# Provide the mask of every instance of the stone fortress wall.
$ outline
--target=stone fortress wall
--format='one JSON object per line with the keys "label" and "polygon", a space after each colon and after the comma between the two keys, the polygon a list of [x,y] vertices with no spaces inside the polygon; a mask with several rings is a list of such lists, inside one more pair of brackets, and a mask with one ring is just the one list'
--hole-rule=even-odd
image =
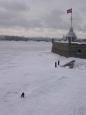
{"label": "stone fortress wall", "polygon": [[52,52],[53,52],[66,57],[74,57],[85,58],[86,60],[86,44],[82,43],[81,44],[76,42],[74,43],[67,43],[63,42],[65,43],[59,42],[54,42],[53,40],[52,45]]}

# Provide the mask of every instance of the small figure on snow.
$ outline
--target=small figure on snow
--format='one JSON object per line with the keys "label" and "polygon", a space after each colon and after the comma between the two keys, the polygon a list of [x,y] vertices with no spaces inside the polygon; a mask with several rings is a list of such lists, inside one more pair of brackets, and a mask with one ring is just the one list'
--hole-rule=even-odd
{"label": "small figure on snow", "polygon": [[58,60],[58,67],[60,64],[60,60]]}
{"label": "small figure on snow", "polygon": [[57,66],[57,62],[55,62],[55,69]]}
{"label": "small figure on snow", "polygon": [[23,92],[22,91],[21,98],[24,98],[25,97],[25,93]]}

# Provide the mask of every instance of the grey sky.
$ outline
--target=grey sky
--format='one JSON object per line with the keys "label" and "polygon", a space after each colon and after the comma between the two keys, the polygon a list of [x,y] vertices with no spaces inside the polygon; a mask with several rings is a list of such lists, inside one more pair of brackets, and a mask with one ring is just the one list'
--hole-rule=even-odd
{"label": "grey sky", "polygon": [[63,32],[63,35],[65,31],[67,31],[70,25],[70,14],[67,14],[66,11],[67,9],[72,8],[73,10],[73,23],[75,30],[76,30],[81,33],[85,36],[86,30],[86,13],[85,15],[86,7],[86,0],[0,0],[0,33],[3,34],[1,33],[7,34],[8,30],[12,30],[8,32],[11,32],[16,31],[15,33],[15,35],[18,30],[19,32],[20,34],[22,29],[24,30],[23,33],[27,34],[27,36],[31,35],[31,33],[29,32],[35,33],[34,36],[36,35],[40,36],[45,34],[45,36],[49,34],[50,37],[52,32],[54,34],[56,34],[56,36],[60,36],[59,35],[58,31]]}

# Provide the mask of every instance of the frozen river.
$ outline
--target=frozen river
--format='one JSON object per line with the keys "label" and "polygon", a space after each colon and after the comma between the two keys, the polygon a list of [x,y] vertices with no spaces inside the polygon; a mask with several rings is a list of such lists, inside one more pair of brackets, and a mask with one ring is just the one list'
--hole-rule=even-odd
{"label": "frozen river", "polygon": [[[86,59],[66,58],[60,56],[56,54],[53,54],[51,51],[52,44],[47,42],[24,42],[4,41],[0,41],[0,115],[86,115]],[[68,61],[73,60],[71,59],[75,59],[75,65],[73,69],[59,67],[55,68],[54,65],[55,61],[56,61],[60,60],[61,64],[65,63]],[[25,92],[25,98],[23,99],[22,100],[20,96],[23,91]]]}

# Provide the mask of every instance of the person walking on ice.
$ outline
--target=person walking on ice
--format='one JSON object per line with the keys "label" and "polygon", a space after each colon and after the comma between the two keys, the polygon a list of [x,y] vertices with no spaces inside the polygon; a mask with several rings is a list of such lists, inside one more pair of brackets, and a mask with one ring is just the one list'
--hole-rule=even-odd
{"label": "person walking on ice", "polygon": [[60,60],[58,60],[58,67],[60,64]]}
{"label": "person walking on ice", "polygon": [[55,68],[57,68],[57,62],[55,62]]}
{"label": "person walking on ice", "polygon": [[21,98],[24,98],[25,97],[25,93],[23,92],[22,91]]}

